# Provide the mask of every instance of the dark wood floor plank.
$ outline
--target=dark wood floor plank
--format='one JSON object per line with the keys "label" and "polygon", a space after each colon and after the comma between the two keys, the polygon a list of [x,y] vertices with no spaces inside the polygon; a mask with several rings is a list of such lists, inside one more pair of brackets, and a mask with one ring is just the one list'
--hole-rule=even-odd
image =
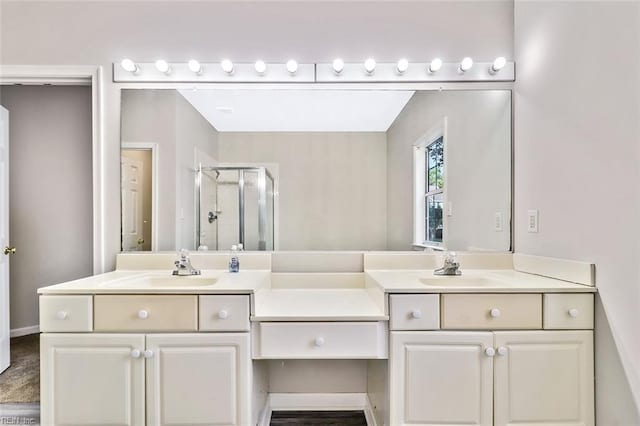
{"label": "dark wood floor plank", "polygon": [[368,426],[363,411],[274,411],[272,414],[270,425],[273,426]]}

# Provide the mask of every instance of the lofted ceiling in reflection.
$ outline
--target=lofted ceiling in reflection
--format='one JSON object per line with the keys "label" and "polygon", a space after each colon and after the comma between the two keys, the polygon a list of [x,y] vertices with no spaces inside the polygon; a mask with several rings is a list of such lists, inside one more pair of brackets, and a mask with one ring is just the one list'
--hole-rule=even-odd
{"label": "lofted ceiling in reflection", "polygon": [[187,89],[178,91],[201,115],[219,131],[226,132],[386,132],[415,92],[411,91],[383,90],[312,90],[212,89],[203,89],[191,90]]}

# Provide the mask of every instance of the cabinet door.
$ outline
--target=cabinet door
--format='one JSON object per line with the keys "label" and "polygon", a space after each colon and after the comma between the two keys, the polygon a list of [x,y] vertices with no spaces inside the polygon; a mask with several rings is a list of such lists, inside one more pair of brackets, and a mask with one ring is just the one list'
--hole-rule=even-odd
{"label": "cabinet door", "polygon": [[480,332],[391,332],[390,374],[390,424],[395,425],[492,425],[493,361],[491,349],[488,356],[485,350],[493,347],[493,334]]}
{"label": "cabinet door", "polygon": [[147,335],[146,367],[147,371],[147,425],[249,425],[250,378],[249,371],[250,359],[248,333],[230,334],[159,334]]}
{"label": "cabinet door", "polygon": [[136,426],[144,424],[145,413],[144,398],[144,360],[136,350],[141,352],[144,348],[144,335],[100,334],[42,334],[40,339],[41,371],[41,420],[43,425],[87,426],[92,425],[129,425]]}
{"label": "cabinet door", "polygon": [[529,332],[495,332],[495,339],[497,351],[495,361],[495,426],[505,425],[569,425],[573,426],[594,424],[594,377],[593,354],[593,331],[531,331]]}

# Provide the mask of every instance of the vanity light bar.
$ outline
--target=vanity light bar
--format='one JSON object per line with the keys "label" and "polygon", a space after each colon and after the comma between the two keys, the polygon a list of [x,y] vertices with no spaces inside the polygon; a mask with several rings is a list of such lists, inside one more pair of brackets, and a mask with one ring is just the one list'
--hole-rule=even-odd
{"label": "vanity light bar", "polygon": [[328,83],[343,82],[359,83],[364,82],[488,82],[492,81],[499,82],[510,82],[515,81],[515,63],[499,61],[497,65],[503,65],[499,70],[494,71],[494,62],[473,62],[468,69],[469,61],[465,61],[464,66],[465,72],[461,71],[461,62],[444,62],[434,59],[433,61],[422,63],[416,63],[400,61],[389,63],[376,63],[375,72],[369,73],[364,71],[362,63],[345,63],[341,72],[337,74],[331,63],[321,63],[316,65],[316,82]]}
{"label": "vanity light bar", "polygon": [[475,62],[470,58],[464,58],[457,62],[442,62],[438,57],[424,63],[412,63],[405,59],[394,62],[377,63],[373,57],[358,63],[346,63],[340,59],[335,59],[332,63],[300,64],[291,59],[286,63],[266,63],[260,60],[252,63],[234,63],[228,60],[217,63],[201,63],[195,60],[184,63],[171,63],[161,60],[149,63],[134,63],[130,58],[113,64],[113,82],[140,82],[215,83],[226,82],[249,83],[275,83],[292,82],[296,83],[379,82],[515,82],[515,64],[501,57],[491,62]]}
{"label": "vanity light bar", "polygon": [[[262,61],[258,61],[251,63],[235,63],[228,60],[214,63],[199,62],[193,60],[185,63],[166,63],[169,68],[169,72],[164,72],[156,66],[156,62],[146,63],[140,63],[126,62],[127,70],[119,62],[113,64],[113,76],[114,82],[197,82],[208,83],[231,82],[250,82],[278,83],[287,82],[304,83],[315,82],[315,64],[303,64],[292,61],[285,64],[266,63]],[[197,72],[194,71],[196,62],[198,66]],[[135,72],[130,71],[132,68]]]}

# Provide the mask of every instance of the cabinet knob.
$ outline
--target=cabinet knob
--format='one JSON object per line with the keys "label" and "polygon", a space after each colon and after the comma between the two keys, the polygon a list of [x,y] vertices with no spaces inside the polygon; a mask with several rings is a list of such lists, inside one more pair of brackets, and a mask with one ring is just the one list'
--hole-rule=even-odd
{"label": "cabinet knob", "polygon": [[228,311],[224,310],[220,310],[218,314],[218,318],[220,319],[224,319],[228,318]]}
{"label": "cabinet knob", "polygon": [[415,319],[419,319],[422,318],[422,314],[421,310],[417,309],[416,309],[411,312],[411,317]]}
{"label": "cabinet knob", "polygon": [[322,337],[317,337],[314,342],[316,347],[319,347],[324,345],[325,341],[326,340]]}
{"label": "cabinet knob", "polygon": [[490,311],[490,316],[494,318],[496,318],[500,317],[501,313],[500,309],[496,308],[492,308]]}
{"label": "cabinet knob", "polygon": [[143,319],[147,319],[149,315],[148,311],[144,310],[140,310],[139,312],[138,310],[138,318]]}
{"label": "cabinet knob", "polygon": [[501,346],[497,349],[497,353],[499,356],[503,356],[507,355],[508,351],[507,347]]}
{"label": "cabinet knob", "polygon": [[56,314],[56,318],[59,320],[63,320],[67,318],[68,315],[66,311],[58,311]]}
{"label": "cabinet knob", "polygon": [[138,349],[133,349],[132,351],[131,349],[130,356],[133,358],[140,358],[141,354],[141,351]]}
{"label": "cabinet knob", "polygon": [[143,352],[145,358],[149,358],[153,357],[154,353],[152,350],[148,349]]}
{"label": "cabinet knob", "polygon": [[494,348],[490,347],[489,347],[485,349],[485,352],[486,356],[491,357],[493,357],[495,354],[496,353]]}
{"label": "cabinet knob", "polygon": [[578,317],[579,313],[579,310],[576,308],[572,308],[568,310],[568,312],[569,316],[574,318]]}

